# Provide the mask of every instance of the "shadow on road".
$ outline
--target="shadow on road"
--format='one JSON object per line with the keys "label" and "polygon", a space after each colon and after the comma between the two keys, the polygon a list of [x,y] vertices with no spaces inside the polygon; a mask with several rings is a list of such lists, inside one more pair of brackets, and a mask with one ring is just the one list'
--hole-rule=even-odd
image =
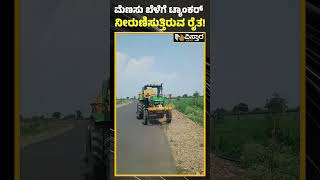
{"label": "shadow on road", "polygon": [[148,126],[149,125],[161,125],[160,119],[151,119],[150,118]]}

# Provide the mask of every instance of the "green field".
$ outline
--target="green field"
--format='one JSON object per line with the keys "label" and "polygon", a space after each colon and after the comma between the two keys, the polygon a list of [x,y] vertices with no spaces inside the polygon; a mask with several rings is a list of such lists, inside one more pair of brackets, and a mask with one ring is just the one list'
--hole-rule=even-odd
{"label": "green field", "polygon": [[185,97],[173,98],[172,101],[173,108],[184,114],[193,121],[197,123],[202,126],[203,126],[203,103],[203,96],[202,96],[195,97]]}
{"label": "green field", "polygon": [[48,119],[47,121],[42,119],[40,120],[35,120],[21,121],[21,135],[24,136],[29,135],[33,135],[41,133],[41,132],[45,131],[50,128]]}
{"label": "green field", "polygon": [[25,120],[21,121],[21,136],[31,136],[40,134],[44,132],[57,130],[68,126],[72,125],[73,121],[67,120],[62,120],[44,119],[32,119],[28,120]]}
{"label": "green field", "polygon": [[124,104],[126,104],[132,101],[131,99],[117,99],[116,102],[117,105]]}
{"label": "green field", "polygon": [[261,114],[246,114],[238,116],[230,114],[225,116],[221,119],[214,121],[212,119],[210,130],[211,134],[210,138],[211,149],[213,149],[217,155],[235,160],[238,164],[240,166],[247,170],[249,176],[253,179],[295,179],[298,177],[299,163],[299,112],[291,112],[289,113],[271,115],[267,113]]}

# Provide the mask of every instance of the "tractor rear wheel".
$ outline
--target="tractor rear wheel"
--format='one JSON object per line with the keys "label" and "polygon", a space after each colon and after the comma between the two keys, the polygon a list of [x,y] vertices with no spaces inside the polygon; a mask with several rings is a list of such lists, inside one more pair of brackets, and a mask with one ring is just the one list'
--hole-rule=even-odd
{"label": "tractor rear wheel", "polygon": [[90,173],[91,177],[94,179],[107,179],[106,165],[105,162],[103,138],[103,132],[99,129],[94,129],[94,128],[89,131],[90,133],[88,138],[90,138],[87,143],[89,143],[86,148],[87,152],[87,159],[88,159],[87,163]]}
{"label": "tractor rear wheel", "polygon": [[137,119],[143,119],[143,105],[139,102],[137,105],[137,113],[136,111],[137,115],[137,117],[136,115]]}
{"label": "tractor rear wheel", "polygon": [[166,114],[166,121],[167,123],[171,123],[172,119],[172,111],[167,111]]}

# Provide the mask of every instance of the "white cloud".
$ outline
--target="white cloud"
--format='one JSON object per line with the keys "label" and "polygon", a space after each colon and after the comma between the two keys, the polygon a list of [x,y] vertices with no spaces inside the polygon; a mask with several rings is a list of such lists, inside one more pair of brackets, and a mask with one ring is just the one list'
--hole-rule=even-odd
{"label": "white cloud", "polygon": [[165,86],[168,87],[172,86],[172,88],[180,75],[176,72],[165,72],[160,70],[157,66],[155,57],[149,56],[138,58],[132,58],[125,54],[117,51],[116,64],[117,62],[117,97],[125,97],[127,96],[131,97],[137,94],[140,89],[144,84],[149,83],[165,83]]}

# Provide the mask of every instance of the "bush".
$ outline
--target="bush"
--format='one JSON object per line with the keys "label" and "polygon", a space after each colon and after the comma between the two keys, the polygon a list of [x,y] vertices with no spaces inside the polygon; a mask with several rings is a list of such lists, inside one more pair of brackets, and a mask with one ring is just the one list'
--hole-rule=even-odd
{"label": "bush", "polygon": [[290,148],[293,153],[299,153],[299,141],[299,130],[297,129],[289,129],[285,128],[287,129],[281,129],[277,132],[276,137],[276,138],[279,143],[282,143],[287,146],[292,147]]}
{"label": "bush", "polygon": [[248,169],[249,175],[254,179],[295,179],[298,175],[299,166],[298,157],[289,153],[277,151],[277,148],[273,147],[278,145],[276,144],[265,146],[260,144],[250,143],[249,144],[245,144],[242,152],[241,159],[241,165],[247,169]]}
{"label": "bush", "polygon": [[263,164],[270,158],[270,154],[264,146],[260,144],[254,143],[248,143],[243,146],[243,147],[240,159],[243,166],[245,167],[249,167],[255,164]]}
{"label": "bush", "polygon": [[210,122],[210,131],[214,133],[214,135],[210,136],[211,146],[215,151],[216,154],[221,155],[234,160],[240,160],[239,165],[245,168],[248,175],[251,179],[297,179],[299,172],[299,118],[297,118],[297,112],[278,115],[268,113],[266,114],[250,114],[242,115],[239,121],[236,115],[225,115],[223,120],[215,121],[214,125]]}
{"label": "bush", "polygon": [[42,130],[47,128],[48,126],[48,120],[41,119],[43,120],[35,119],[37,120],[33,119],[30,119],[30,120],[22,122],[21,125],[21,135],[31,134],[35,134]]}
{"label": "bush", "polygon": [[217,144],[218,144],[216,148],[217,148],[218,153],[226,157],[237,160],[240,158],[241,154],[242,146],[245,141],[244,139],[237,137],[231,134],[230,134],[223,136],[219,136]]}

